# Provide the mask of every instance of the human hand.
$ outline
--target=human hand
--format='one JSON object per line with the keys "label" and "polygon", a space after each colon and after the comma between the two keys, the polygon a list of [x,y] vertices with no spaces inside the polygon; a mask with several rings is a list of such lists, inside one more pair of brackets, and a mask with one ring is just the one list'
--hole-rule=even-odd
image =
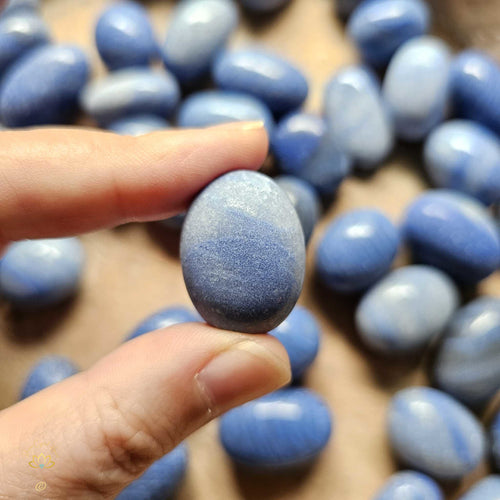
{"label": "human hand", "polygon": [[[227,410],[278,388],[290,380],[287,352],[275,338],[265,335],[248,335],[222,331],[200,323],[178,325],[145,335],[126,343],[89,369],[44,390],[0,412],[0,498],[38,498],[46,495],[52,499],[94,499],[112,498],[150,466],[198,428]],[[182,211],[196,193],[214,178],[232,169],[257,169],[265,159],[267,142],[264,126],[254,123],[239,123],[198,130],[156,132],[139,138],[124,137],[104,132],[67,128],[0,133],[0,242],[2,246],[19,239],[66,236],[128,222],[161,219]],[[29,467],[24,453],[35,441],[48,443],[57,450],[58,459],[44,493],[38,495],[32,487],[41,479],[41,470]]]}

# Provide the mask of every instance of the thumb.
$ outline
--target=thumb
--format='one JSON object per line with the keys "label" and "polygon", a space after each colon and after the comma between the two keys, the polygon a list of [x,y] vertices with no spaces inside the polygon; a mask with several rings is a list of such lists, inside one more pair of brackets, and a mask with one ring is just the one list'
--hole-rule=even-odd
{"label": "thumb", "polygon": [[[290,371],[286,351],[275,338],[265,335],[250,335],[221,331],[203,324],[192,323],[174,326],[139,337],[125,344],[89,369],[22,401],[0,413],[0,433],[2,440],[0,459],[0,498],[38,498],[42,496],[53,499],[112,498],[141,474],[154,462],[170,451],[196,429],[227,410],[278,388],[290,380]],[[44,443],[54,451],[54,466],[47,470],[30,468],[26,453],[36,443]],[[34,486],[42,480],[48,485],[42,494],[35,492]]]}

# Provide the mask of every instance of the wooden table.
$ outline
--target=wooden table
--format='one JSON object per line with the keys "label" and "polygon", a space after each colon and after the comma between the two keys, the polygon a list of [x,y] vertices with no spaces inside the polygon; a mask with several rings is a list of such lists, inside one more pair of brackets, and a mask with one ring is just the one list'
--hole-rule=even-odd
{"label": "wooden table", "polygon": [[[329,221],[344,211],[361,206],[375,206],[383,210],[395,221],[399,220],[407,204],[427,185],[422,168],[419,148],[400,147],[381,169],[369,178],[350,178],[341,187],[337,200],[327,211],[312,240],[308,258],[308,272],[300,303],[314,311],[323,329],[322,349],[317,361],[306,378],[306,385],[318,392],[328,401],[335,416],[335,429],[331,444],[316,464],[307,471],[288,475],[258,476],[234,469],[218,444],[216,423],[212,423],[189,439],[191,455],[188,477],[179,496],[181,500],[291,499],[298,500],[368,500],[396,467],[389,450],[384,429],[386,406],[394,391],[409,385],[426,383],[426,358],[403,363],[379,359],[366,352],[359,343],[353,325],[354,301],[331,294],[314,282],[312,257],[318,240]],[[39,357],[51,353],[68,355],[84,369],[116,347],[137,322],[153,311],[170,304],[189,304],[176,251],[178,242],[174,238],[168,243],[147,225],[129,225],[115,229],[82,236],[88,259],[82,292],[74,302],[51,311],[22,315],[12,313],[6,304],[0,304],[0,409],[15,402],[26,373]],[[313,80],[307,109],[320,111],[323,84],[339,66],[356,60],[356,53],[345,36],[342,24],[334,17],[331,0],[294,0],[291,7],[265,23],[245,20],[231,42],[235,47],[256,40],[293,59]],[[497,0],[441,0],[438,20],[444,20],[439,29],[450,39],[446,24],[455,28],[465,25],[466,30],[454,31],[454,41],[471,42],[489,48],[497,57],[500,4]],[[42,8],[57,41],[75,42],[89,49],[98,74],[103,71],[93,45],[93,25],[104,0],[47,0]],[[163,37],[174,1],[149,2],[159,34]],[[500,272],[480,284],[478,292],[500,295]],[[488,470],[484,465],[471,479],[476,479]],[[450,490],[450,498],[455,498],[458,487]],[[451,5],[458,9],[451,12],[444,10]],[[407,261],[403,254],[397,264]]]}

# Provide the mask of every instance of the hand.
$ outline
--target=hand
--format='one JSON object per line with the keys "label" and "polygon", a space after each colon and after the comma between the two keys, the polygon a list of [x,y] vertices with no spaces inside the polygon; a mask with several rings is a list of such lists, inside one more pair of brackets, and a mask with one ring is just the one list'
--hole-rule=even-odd
{"label": "hand", "polygon": [[[112,498],[156,461],[172,449],[196,429],[231,408],[279,388],[290,379],[288,358],[284,349],[273,337],[221,331],[201,323],[179,325],[148,334],[126,343],[91,368],[0,412],[0,498],[40,498],[33,486],[42,479],[41,470],[29,467],[24,452],[36,442],[48,443],[57,450],[57,462],[52,470],[43,496],[53,499],[93,499]],[[19,239],[65,236],[133,221],[160,219],[182,211],[197,192],[214,178],[231,169],[257,169],[264,160],[267,149],[266,132],[259,123],[225,125],[203,130],[158,132],[138,138],[124,137],[104,132],[66,128],[0,133],[0,243],[4,245]]]}

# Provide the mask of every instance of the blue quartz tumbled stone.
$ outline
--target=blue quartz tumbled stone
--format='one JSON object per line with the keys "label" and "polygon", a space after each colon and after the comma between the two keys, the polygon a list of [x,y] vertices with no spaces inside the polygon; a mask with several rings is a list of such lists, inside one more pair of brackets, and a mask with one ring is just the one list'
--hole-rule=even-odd
{"label": "blue quartz tumbled stone", "polygon": [[27,240],[10,244],[0,263],[0,294],[15,306],[33,308],[51,305],[62,301],[73,295],[77,290],[79,286],[85,258],[83,248],[78,238],[61,238],[57,239]]}
{"label": "blue quartz tumbled stone", "polygon": [[194,85],[209,72],[212,63],[218,54],[224,47],[229,37],[236,27],[238,22],[238,12],[235,3],[231,0],[185,0],[177,6],[168,29],[165,43],[163,47],[163,59],[167,68],[174,73],[181,83],[187,85]]}
{"label": "blue quartz tumbled stone", "polygon": [[297,305],[291,312],[289,316],[277,327],[268,333],[277,338],[284,346],[289,356],[293,378],[296,380],[302,376],[316,358],[319,349],[321,333],[319,325],[313,315],[304,307]]}
{"label": "blue quartz tumbled stone", "polygon": [[197,310],[208,323],[219,328],[250,333],[266,332],[278,326],[288,315],[293,308],[301,292],[305,269],[305,242],[299,219],[287,195],[267,176],[253,171],[233,171],[218,178],[202,191],[192,204],[188,212],[182,229],[180,254],[184,278],[188,292]]}
{"label": "blue quartz tumbled stone", "polygon": [[117,496],[115,500],[163,500],[172,498],[175,494],[185,476],[188,464],[188,454],[186,445],[181,444],[169,453],[151,465],[139,478],[134,481]]}
{"label": "blue quartz tumbled stone", "polygon": [[400,138],[410,141],[418,141],[422,139],[440,122],[445,118],[449,100],[449,84],[451,57],[450,50],[444,42],[434,37],[426,36],[412,39],[400,47],[392,58],[387,70],[383,84],[383,95],[393,118],[396,133]]}
{"label": "blue quartz tumbled stone", "polygon": [[274,11],[279,9],[290,3],[290,0],[241,0],[242,5],[247,9],[259,13],[266,13]]}
{"label": "blue quartz tumbled stone", "polygon": [[22,13],[20,14],[0,17],[0,76],[4,73],[9,66],[21,56],[30,50],[38,46],[48,43],[50,37],[47,26],[39,16],[33,13]]}
{"label": "blue quartz tumbled stone", "polygon": [[269,51],[255,48],[256,49],[243,49],[225,52],[218,57],[214,66],[213,75],[216,85],[223,90],[238,91],[252,95],[265,103],[273,113],[280,115],[293,111],[302,105],[308,95],[308,84],[306,79],[299,69],[283,58]]}
{"label": "blue quartz tumbled stone", "polygon": [[77,106],[79,93],[86,83],[89,76],[89,64],[86,56],[78,47],[69,45],[47,45],[31,51],[11,66],[4,77],[0,89],[0,120],[8,127],[22,127],[49,124],[63,123],[70,119]]}
{"label": "blue quartz tumbled stone", "polygon": [[139,114],[150,114],[164,118],[170,116],[176,108],[180,98],[180,92],[178,84],[174,77],[169,72],[159,72],[144,68],[129,68],[114,72],[99,80],[92,82],[86,86],[80,97],[82,108],[100,124],[108,124],[120,119]]}
{"label": "blue quartz tumbled stone", "polygon": [[379,83],[374,75],[368,70],[361,66],[349,66],[339,71],[328,83],[325,92],[324,112],[327,122],[331,128],[333,137],[340,149],[353,158],[360,167],[368,169],[380,164],[392,150],[394,142],[394,134],[392,124],[385,105],[382,100]]}
{"label": "blue quartz tumbled stone", "polygon": [[391,221],[383,214],[377,210],[371,209],[357,209],[349,212],[334,220],[327,229],[318,246],[316,253],[316,271],[321,280],[332,289],[338,292],[350,293],[362,291],[372,285],[388,272],[397,253],[400,238],[398,231]]}
{"label": "blue quartz tumbled stone", "polygon": [[147,114],[145,115],[134,115],[125,117],[111,123],[107,128],[112,131],[122,135],[136,136],[136,137],[160,130],[164,130],[170,128],[170,124],[164,119],[158,116]]}
{"label": "blue quartz tumbled stone", "polygon": [[409,354],[423,349],[437,336],[443,331],[459,304],[459,294],[453,282],[442,272],[434,268],[426,266],[409,266],[393,271],[367,292],[358,306],[356,313],[356,324],[360,337],[373,350],[386,354]]}
{"label": "blue quartz tumbled stone", "polygon": [[126,340],[129,340],[158,329],[167,328],[177,324],[191,322],[197,322],[201,319],[195,312],[185,307],[179,306],[174,307],[168,307],[157,312],[149,316],[141,322],[129,336]]}
{"label": "blue quartz tumbled stone", "polygon": [[66,357],[53,355],[42,358],[31,370],[28,375],[21,392],[20,399],[24,399],[44,389],[69,377],[79,372],[79,368],[70,360]]}
{"label": "blue quartz tumbled stone", "polygon": [[320,215],[320,201],[316,192],[311,185],[296,177],[283,175],[275,178],[275,182],[284,190],[290,199],[299,217],[305,237],[306,244],[308,243]]}
{"label": "blue quartz tumbled stone", "polygon": [[500,471],[500,410],[498,412],[493,420],[491,427],[491,431],[492,455],[494,465],[496,470]]}
{"label": "blue quartz tumbled stone", "polygon": [[482,297],[473,301],[458,311],[449,325],[445,336],[435,361],[434,372],[434,380],[440,388],[466,404],[475,407],[479,407],[488,403],[500,388],[500,298],[488,297]]}
{"label": "blue quartz tumbled stone", "polygon": [[146,9],[138,3],[131,1],[121,1],[112,4],[103,11],[97,22],[95,30],[95,40],[98,51],[103,61],[109,69],[113,70],[136,66],[147,66],[160,53]]}
{"label": "blue quartz tumbled stone", "polygon": [[419,196],[408,208],[403,225],[404,236],[412,251],[415,259],[419,262],[437,267],[445,271],[458,280],[467,283],[476,283],[494,272],[500,264],[500,238],[494,221],[483,205],[473,198],[457,192],[442,190],[430,190]]}
{"label": "blue quartz tumbled stone", "polygon": [[346,29],[358,48],[365,62],[378,67],[386,65],[392,56],[401,45],[412,38],[424,35],[428,32],[430,21],[430,12],[425,2],[421,0],[364,0],[350,16]]}
{"label": "blue quartz tumbled stone", "polygon": [[190,96],[183,102],[180,108],[178,118],[178,126],[186,128],[194,128],[211,126],[229,122],[246,121],[263,121],[268,132],[271,133],[274,127],[274,121],[271,112],[263,103],[252,96],[242,93],[222,91],[201,91]]}
{"label": "blue quartz tumbled stone", "polygon": [[500,475],[491,475],[484,478],[478,482],[469,490],[463,495],[458,500],[498,500],[500,497]]}
{"label": "blue quartz tumbled stone", "polygon": [[219,432],[221,441],[225,449],[232,459],[241,464],[257,468],[282,468],[306,465],[315,459],[328,443],[331,434],[332,422],[331,414],[325,402],[310,390],[299,388],[288,388],[273,393],[234,409],[221,418]]}
{"label": "blue quartz tumbled stone", "polygon": [[7,0],[4,10],[0,12],[0,17],[5,17],[12,14],[16,15],[20,13],[38,13],[40,5],[40,0]]}
{"label": "blue quartz tumbled stone", "polygon": [[392,399],[388,411],[388,429],[391,446],[399,459],[405,464],[422,471],[438,479],[447,480],[459,479],[475,469],[486,455],[486,439],[483,427],[473,414],[465,407],[445,393],[428,387],[412,387],[397,392]]}
{"label": "blue quartz tumbled stone", "polygon": [[451,92],[454,111],[459,116],[481,123],[500,135],[500,68],[496,62],[485,53],[475,50],[468,50],[461,53],[452,64],[451,77]]}
{"label": "blue quartz tumbled stone", "polygon": [[281,120],[271,137],[272,148],[282,172],[286,174],[298,177],[309,183],[322,195],[332,195],[346,176],[350,173],[352,162],[350,158],[340,150],[333,138],[332,134],[321,117],[304,113],[293,113]]}
{"label": "blue quartz tumbled stone", "polygon": [[415,471],[402,471],[392,475],[386,483],[374,498],[374,500],[443,500],[444,496],[436,482],[426,475]]}
{"label": "blue quartz tumbled stone", "polygon": [[447,188],[463,192],[472,196],[487,204],[500,202],[500,144],[498,138],[487,129],[471,121],[461,120],[452,120],[441,125],[431,132],[426,141],[424,151],[425,164],[430,177],[437,187]]}

